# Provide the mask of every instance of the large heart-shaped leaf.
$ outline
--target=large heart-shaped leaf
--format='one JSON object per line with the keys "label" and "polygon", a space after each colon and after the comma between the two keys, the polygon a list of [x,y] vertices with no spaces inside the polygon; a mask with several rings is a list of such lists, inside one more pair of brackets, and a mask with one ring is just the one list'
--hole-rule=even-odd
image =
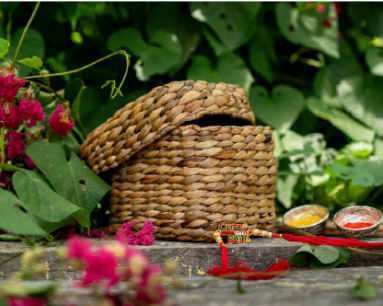
{"label": "large heart-shaped leaf", "polygon": [[333,3],[326,5],[326,10],[322,15],[315,12],[301,12],[290,3],[282,2],[277,4],[276,11],[277,22],[281,31],[286,38],[293,43],[316,49],[322,51],[328,55],[337,58],[339,57],[338,36],[338,23],[335,8]]}
{"label": "large heart-shaped leaf", "polygon": [[374,186],[375,185],[375,181],[373,176],[363,168],[359,167],[350,167],[335,163],[331,165],[331,168],[334,174],[340,178],[344,180],[350,180],[354,185],[358,185],[366,187]]}
{"label": "large heart-shaped leaf", "polygon": [[16,234],[25,235],[40,235],[42,236],[47,234],[33,219],[30,215],[14,205],[16,204],[22,207],[29,212],[27,205],[26,205],[13,194],[11,192],[0,189],[0,228],[4,231],[8,231],[12,232]]}
{"label": "large heart-shaped leaf", "polygon": [[298,90],[286,85],[279,85],[274,87],[270,97],[267,89],[261,86],[254,86],[250,92],[250,99],[252,108],[257,118],[277,129],[289,129],[295,121],[305,106],[305,100],[303,94]]}
{"label": "large heart-shaped leaf", "polygon": [[45,221],[52,222],[59,222],[69,217],[73,214],[77,212],[80,208],[59,195],[51,189],[44,179],[35,172],[25,170],[14,173],[12,180],[15,190],[18,196],[25,204],[28,209],[37,217]]}
{"label": "large heart-shaped leaf", "polygon": [[43,64],[42,60],[38,57],[36,56],[31,57],[33,58],[26,58],[19,60],[19,62],[29,67],[37,69],[41,69],[40,68]]}
{"label": "large heart-shaped leaf", "polygon": [[366,159],[355,158],[351,156],[348,159],[354,167],[364,171],[364,172],[369,174],[373,176],[374,180],[374,184],[375,186],[379,186],[383,184],[383,159],[375,156],[371,156],[370,158]]}
{"label": "large heart-shaped leaf", "polygon": [[318,99],[310,98],[307,102],[308,108],[317,116],[325,120],[329,121],[347,135],[351,138],[356,141],[365,141],[370,143],[373,141],[375,133],[352,118],[345,113],[322,102]]}
{"label": "large heart-shaped leaf", "polygon": [[47,178],[58,194],[78,206],[84,209],[87,217],[89,217],[91,212],[106,193],[110,190],[110,186],[108,185],[95,174],[73,153],[69,162],[66,159],[64,150],[58,145],[53,143],[39,142],[33,142],[26,150],[27,155],[31,157],[33,161],[39,169]]}
{"label": "large heart-shaped leaf", "polygon": [[192,16],[196,19],[207,24],[211,28],[222,43],[229,51],[233,51],[244,43],[250,38],[249,31],[253,31],[256,29],[251,25],[253,25],[255,18],[260,8],[261,4],[260,2],[226,2],[222,3],[214,2],[207,2],[203,3],[199,2],[190,2],[190,8],[192,12]]}
{"label": "large heart-shaped leaf", "polygon": [[293,254],[289,260],[289,263],[293,265],[301,265],[306,258],[308,254],[316,258],[320,263],[325,264],[330,264],[335,262],[339,258],[340,254],[338,248],[324,245],[316,246],[309,245],[305,245],[300,248]]}
{"label": "large heart-shaped leaf", "polygon": [[216,68],[214,68],[211,62],[207,57],[203,56],[197,56],[193,58],[193,61],[188,70],[187,75],[188,79],[199,80],[204,80],[210,82],[224,82],[232,84],[240,84],[247,92],[249,89],[251,84],[254,80],[250,71],[243,60],[238,56],[233,53],[227,53],[218,58],[218,62]]}
{"label": "large heart-shaped leaf", "polygon": [[157,30],[151,37],[148,44],[144,41],[141,34],[138,30],[132,28],[120,30],[112,34],[109,38],[107,44],[108,48],[113,51],[116,51],[122,47],[126,48],[140,58],[135,65],[136,74],[139,80],[144,81],[148,80],[152,75],[159,74],[164,74],[182,61],[182,48],[178,37],[174,34],[164,30]]}
{"label": "large heart-shaped leaf", "polygon": [[[167,2],[165,3],[157,3],[149,12],[146,25],[149,36],[153,36],[157,30],[162,29],[176,34],[179,39],[183,49],[181,62],[170,71],[172,73],[178,71],[187,61],[198,45],[202,37],[201,31],[197,21],[190,16],[183,14],[183,3]],[[172,19],[168,17],[172,15]]]}

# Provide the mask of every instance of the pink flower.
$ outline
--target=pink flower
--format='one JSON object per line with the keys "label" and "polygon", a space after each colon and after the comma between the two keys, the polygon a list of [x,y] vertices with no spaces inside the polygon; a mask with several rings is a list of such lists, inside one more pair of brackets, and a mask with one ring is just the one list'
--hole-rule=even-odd
{"label": "pink flower", "polygon": [[100,248],[100,249],[90,254],[85,257],[85,264],[86,266],[85,271],[85,275],[82,281],[82,286],[87,286],[94,283],[106,283],[108,288],[115,285],[119,281],[119,277],[116,272],[117,264],[115,257],[112,253],[104,249]]}
{"label": "pink flower", "polygon": [[42,108],[41,103],[36,100],[28,100],[24,98],[22,98],[19,106],[20,108],[20,119],[26,121],[30,121],[26,123],[26,127],[30,128],[36,125],[37,121],[39,121],[43,120],[44,116],[44,112]]}
{"label": "pink flower", "polygon": [[142,280],[136,287],[137,294],[136,298],[141,301],[145,303],[152,304],[159,304],[164,301],[166,297],[166,293],[161,283],[159,276],[160,272],[160,268],[156,266],[150,265],[142,275]]}
{"label": "pink flower", "polygon": [[9,297],[11,298],[7,298],[7,304],[10,306],[44,306],[46,305],[45,301],[37,298],[27,297]]}
{"label": "pink flower", "polygon": [[17,159],[21,159],[23,156],[25,150],[25,146],[22,139],[22,135],[19,133],[15,131],[8,131],[5,137],[8,141],[8,144],[6,148],[7,153],[8,157],[10,160]]}
{"label": "pink flower", "polygon": [[151,221],[147,220],[144,224],[143,228],[137,232],[136,237],[138,240],[138,244],[145,245],[150,245],[154,243],[155,238],[152,236],[155,229]]}
{"label": "pink flower", "polygon": [[136,223],[132,222],[123,223],[122,228],[119,228],[116,234],[116,238],[123,244],[134,245],[150,245],[154,242],[155,238],[152,235],[155,229],[152,224],[148,219],[144,224],[143,228],[137,232],[136,236],[132,233],[131,229],[134,225]]}
{"label": "pink flower", "polygon": [[0,68],[0,101],[2,102],[9,101],[7,102],[12,102],[19,90],[19,88],[25,85],[25,81],[22,80],[22,78],[15,78],[15,73],[13,72],[13,68],[10,66],[5,66]]}
{"label": "pink flower", "polygon": [[71,238],[70,239],[68,243],[68,258],[71,259],[83,259],[87,258],[91,256],[91,242],[87,239],[76,236],[75,236]]}
{"label": "pink flower", "polygon": [[104,234],[104,232],[100,230],[96,229],[92,230],[85,229],[84,233],[90,237],[94,237],[103,238]]}
{"label": "pink flower", "polygon": [[32,160],[29,156],[24,156],[26,157],[24,159],[25,163],[29,169],[32,169],[36,167],[35,163]]}
{"label": "pink flower", "polygon": [[316,8],[317,13],[321,14],[325,12],[325,6],[323,4],[319,4]]}
{"label": "pink flower", "polygon": [[18,106],[14,104],[9,102],[4,102],[0,107],[0,121],[6,122],[5,123],[7,128],[12,129],[14,129],[18,127],[22,122],[19,115],[20,111]]}
{"label": "pink flower", "polygon": [[70,131],[74,128],[74,124],[71,116],[71,112],[67,104],[58,104],[53,114],[49,117],[48,121],[53,133],[57,133],[61,132],[63,137],[66,137],[69,131]]}

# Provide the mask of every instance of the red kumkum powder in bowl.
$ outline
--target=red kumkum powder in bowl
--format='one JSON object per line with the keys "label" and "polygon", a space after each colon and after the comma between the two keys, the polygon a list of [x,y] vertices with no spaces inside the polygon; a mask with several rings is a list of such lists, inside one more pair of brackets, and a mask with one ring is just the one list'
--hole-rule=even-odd
{"label": "red kumkum powder in bowl", "polygon": [[352,228],[357,229],[369,227],[374,225],[374,223],[358,222],[354,223],[347,223],[343,225],[343,227],[348,228]]}

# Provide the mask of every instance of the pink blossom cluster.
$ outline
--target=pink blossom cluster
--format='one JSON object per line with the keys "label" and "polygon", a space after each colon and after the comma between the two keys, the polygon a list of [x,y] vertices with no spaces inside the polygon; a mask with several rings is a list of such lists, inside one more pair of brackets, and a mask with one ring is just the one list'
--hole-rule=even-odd
{"label": "pink blossom cluster", "polygon": [[7,299],[7,304],[10,306],[45,306],[46,304],[47,303],[43,300],[38,298],[28,297],[11,297]]}
{"label": "pink blossom cluster", "polygon": [[121,228],[119,228],[116,234],[116,238],[123,244],[134,245],[150,245],[154,242],[155,238],[153,237],[154,227],[148,219],[144,224],[143,228],[134,235],[131,229],[134,226],[135,222],[128,222],[123,224]]}
{"label": "pink blossom cluster", "polygon": [[[15,74],[12,66],[0,67],[0,121],[5,123],[6,128],[11,129],[15,129],[24,121],[29,129],[30,128],[36,126],[37,122],[44,120],[44,112],[40,102],[36,100],[33,92],[29,89],[20,97],[20,101],[18,105],[15,103],[15,99],[18,93],[20,88],[24,86],[26,82],[21,78],[16,78]],[[58,104],[54,112],[50,117],[48,121],[53,133],[57,133],[61,132],[64,137],[74,128],[74,124],[69,107],[65,104]]]}
{"label": "pink blossom cluster", "polygon": [[[81,286],[101,285],[106,289],[113,287],[119,281],[131,281],[135,294],[134,298],[140,303],[153,304],[161,303],[165,299],[166,294],[160,280],[160,268],[150,264],[147,256],[138,250],[119,243],[112,245],[95,248],[89,239],[75,236],[69,240],[68,245],[67,258],[83,265],[85,270],[83,278],[79,281]],[[124,268],[118,267],[120,262]]]}
{"label": "pink blossom cluster", "polygon": [[67,104],[59,104],[52,115],[49,117],[48,121],[53,133],[57,133],[61,132],[63,137],[66,137],[69,131],[71,131],[74,127],[74,123],[71,114],[71,112]]}

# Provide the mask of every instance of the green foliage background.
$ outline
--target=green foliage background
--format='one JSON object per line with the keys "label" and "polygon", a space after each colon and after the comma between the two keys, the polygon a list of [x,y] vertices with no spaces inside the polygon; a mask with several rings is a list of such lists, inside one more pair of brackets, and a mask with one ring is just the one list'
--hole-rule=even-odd
{"label": "green foliage background", "polygon": [[[49,72],[62,72],[83,66],[121,48],[132,54],[131,67],[127,81],[122,89],[124,96],[110,99],[108,90],[99,89],[108,80],[121,78],[125,69],[123,57],[114,57],[73,76],[64,76],[51,79],[51,87],[61,90],[70,79],[81,78],[87,88],[82,92],[80,114],[85,127],[88,132],[109,118],[117,110],[154,87],[174,80],[193,79],[241,84],[248,92],[258,124],[270,125],[275,129],[276,150],[279,166],[277,182],[278,196],[278,210],[282,211],[296,205],[315,203],[326,205],[333,211],[354,204],[374,205],[381,208],[383,176],[383,33],[383,3],[341,3],[337,9],[333,3],[240,3],[127,3],[58,2],[42,3],[20,51],[20,58],[39,56]],[[0,36],[12,42],[8,54],[12,54],[35,3],[2,3],[0,5]],[[32,69],[20,64],[22,75],[28,75]],[[325,5],[325,11],[318,14],[317,5]]]}

